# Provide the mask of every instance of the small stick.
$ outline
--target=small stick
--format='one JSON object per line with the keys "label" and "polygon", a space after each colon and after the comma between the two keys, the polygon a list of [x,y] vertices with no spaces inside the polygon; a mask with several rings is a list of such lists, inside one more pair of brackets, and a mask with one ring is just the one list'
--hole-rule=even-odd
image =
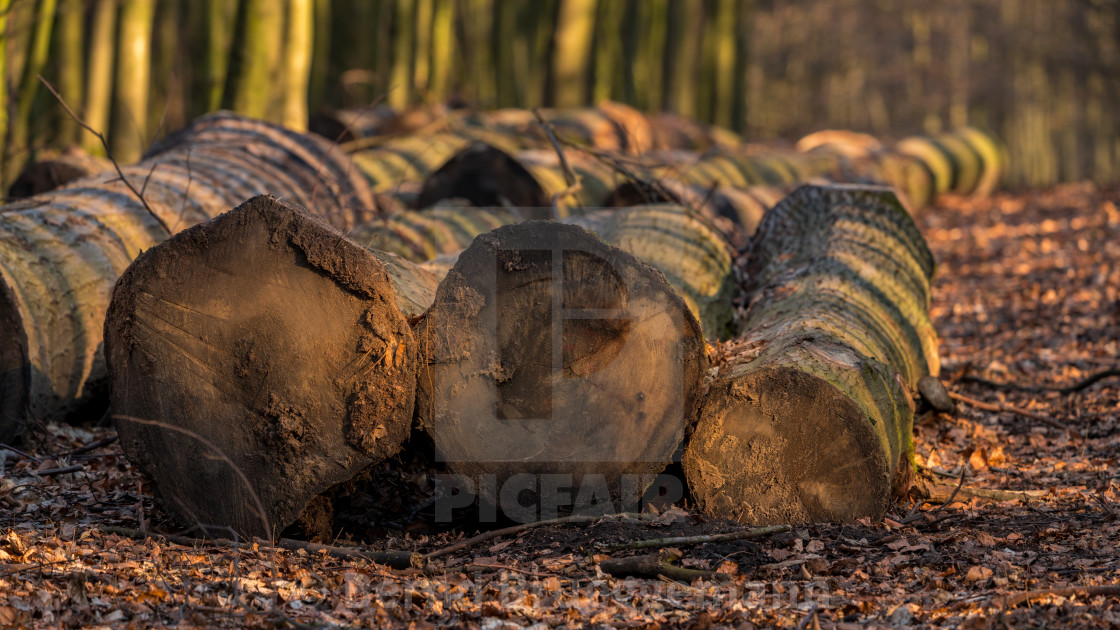
{"label": "small stick", "polygon": [[967,464],[962,466],[960,478],[956,487],[946,501],[931,511],[931,514],[935,513],[941,510],[946,506],[953,502],[953,501],[962,488],[967,475],[968,466]]}
{"label": "small stick", "polygon": [[[558,200],[581,189],[581,184],[579,179],[572,170],[569,165],[563,150],[554,132],[552,124],[544,118],[539,108],[534,107],[532,111],[539,122],[545,131],[548,138],[558,156],[561,168],[568,188],[553,196],[552,201],[554,212]],[[579,205],[579,199],[575,200]]]}
{"label": "small stick", "polygon": [[676,559],[676,554],[659,553],[616,559],[608,559],[599,563],[599,567],[606,573],[616,577],[632,576],[636,577],[653,578],[663,577],[688,583],[696,579],[724,580],[730,579],[730,575],[710,571],[684,568],[671,564],[672,560]]}
{"label": "small stick", "polygon": [[998,413],[1003,412],[1013,413],[1036,420],[1057,429],[1072,432],[1069,427],[1051,418],[1017,407],[1011,405],[986,403],[954,392],[949,392],[949,397],[953,399],[979,409]]}
{"label": "small stick", "polygon": [[105,136],[76,115],[53,86],[43,76],[37,75],[40,81],[56,99],[66,112],[77,124],[97,137],[105,150],[106,155],[113,165],[119,177],[129,189],[139,200],[145,209],[160,225],[169,235],[173,234],[172,228],[158,215],[154,212],[144,197],[125,176],[119,164],[115,159],[112,154]]}
{"label": "small stick", "polygon": [[117,434],[109,437],[99,440],[71,451],[61,457],[72,457],[84,454],[99,448],[113,444],[120,438]]}
{"label": "small stick", "polygon": [[638,540],[604,546],[604,550],[610,552],[651,548],[656,548],[713,543],[756,538],[790,531],[791,527],[787,525],[777,525],[720,534],[702,535]]}
{"label": "small stick", "polygon": [[1120,584],[1111,584],[1110,585],[1080,586],[1034,590],[1006,596],[998,600],[1001,608],[1009,608],[1038,597],[1047,596],[1058,596],[1067,597],[1076,595],[1093,596],[1120,596]]}
{"label": "small stick", "polygon": [[4,443],[0,443],[0,449],[7,450],[21,457],[37,462],[43,462],[42,458],[36,456],[12,446]]}
{"label": "small stick", "polygon": [[814,604],[812,608],[805,616],[798,625],[795,630],[803,630],[808,627],[809,623],[815,618],[818,612],[819,608],[819,604]]}
{"label": "small stick", "polygon": [[1065,394],[1073,393],[1087,388],[1099,381],[1111,377],[1120,376],[1120,368],[1110,368],[1092,374],[1079,381],[1067,386],[1041,385],[1027,385],[1015,383],[992,381],[978,376],[962,375],[960,381],[976,383],[992,388],[1006,390],[1016,390],[1035,393],[1054,392]]}
{"label": "small stick", "polygon": [[72,465],[70,466],[44,470],[36,472],[34,474],[41,477],[45,477],[54,475],[71,473],[83,470],[84,466],[82,465]]}
{"label": "small stick", "polygon": [[468,539],[428,553],[424,555],[425,560],[457,552],[483,542],[506,535],[513,535],[532,528],[560,524],[574,524],[595,522],[604,518],[603,516],[574,515],[559,518],[520,524],[505,528],[485,532]]}

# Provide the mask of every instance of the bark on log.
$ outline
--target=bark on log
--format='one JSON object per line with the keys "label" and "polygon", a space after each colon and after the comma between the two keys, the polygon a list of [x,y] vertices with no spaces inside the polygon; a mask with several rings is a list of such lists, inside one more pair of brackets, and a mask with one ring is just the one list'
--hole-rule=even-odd
{"label": "bark on log", "polygon": [[773,186],[754,186],[743,189],[725,186],[709,188],[686,184],[672,179],[663,179],[650,183],[629,181],[617,186],[605,200],[604,205],[610,207],[626,207],[664,203],[682,205],[696,209],[716,225],[737,250],[745,247],[749,238],[754,234],[765,212],[776,204],[789,192],[788,188]]}
{"label": "bark on log", "polygon": [[[476,239],[462,254],[439,287],[434,305],[416,327],[422,357],[416,402],[421,423],[434,439],[439,457],[465,476],[495,475],[496,484],[479,486],[480,496],[507,511],[516,498],[498,502],[498,494],[515,475],[562,475],[576,505],[605,500],[599,489],[616,502],[625,498],[626,474],[649,482],[670,460],[681,439],[687,417],[696,401],[706,360],[701,330],[685,305],[657,271],[576,226],[547,222],[529,222],[500,228]],[[558,499],[542,487],[541,505]]]}
{"label": "bark on log", "polygon": [[262,195],[213,220],[183,232],[138,257],[118,282],[105,326],[113,416],[128,458],[152,478],[164,505],[186,525],[201,525],[218,534],[231,528],[240,535],[273,538],[296,518],[315,496],[397,451],[408,434],[413,416],[417,347],[407,320],[419,314],[433,298],[436,279],[398,259],[388,265],[304,209]]}
{"label": "bark on log", "polygon": [[731,250],[723,233],[711,222],[682,206],[658,205],[632,207],[601,211],[565,219],[565,223],[580,226],[594,233],[605,242],[618,248],[660,271],[699,322],[705,337],[711,339],[727,338],[731,332],[733,316],[732,297],[736,289],[733,271]]}
{"label": "bark on log", "polygon": [[427,261],[442,255],[454,254],[467,247],[477,235],[523,219],[518,211],[498,208],[479,208],[446,205],[440,207],[428,208],[421,212],[407,210],[394,213],[357,227],[347,234],[352,240],[370,249],[393,254],[417,263]]}
{"label": "bark on log", "polygon": [[163,142],[138,165],[122,167],[126,180],[143,195],[147,208],[114,171],[88,178],[48,194],[0,207],[0,356],[0,393],[0,440],[16,439],[31,419],[47,420],[66,417],[105,400],[106,371],[101,346],[104,317],[114,282],[133,257],[178,231],[226,211],[256,194],[271,193],[319,209],[333,224],[344,228],[369,219],[372,197],[358,174],[353,174],[345,156],[322,140],[228,114],[219,114],[201,119]]}
{"label": "bark on log", "polygon": [[447,199],[465,199],[473,205],[481,207],[518,207],[527,219],[548,219],[554,215],[567,216],[572,206],[594,207],[601,206],[619,182],[620,175],[608,165],[576,151],[565,151],[565,160],[580,184],[574,189],[568,185],[565,172],[554,149],[540,149],[512,152],[486,143],[476,142],[454,156],[425,180],[417,198],[417,207],[423,208]]}
{"label": "bark on log", "polygon": [[747,272],[752,282],[742,336],[726,348],[727,356],[699,412],[699,420],[684,453],[683,466],[694,498],[707,513],[754,524],[818,521],[844,521],[884,515],[892,496],[892,483],[908,471],[913,410],[910,389],[922,376],[938,373],[936,337],[928,315],[933,258],[915,225],[890,189],[881,187],[806,186],[797,190],[768,213],[754,239]]}

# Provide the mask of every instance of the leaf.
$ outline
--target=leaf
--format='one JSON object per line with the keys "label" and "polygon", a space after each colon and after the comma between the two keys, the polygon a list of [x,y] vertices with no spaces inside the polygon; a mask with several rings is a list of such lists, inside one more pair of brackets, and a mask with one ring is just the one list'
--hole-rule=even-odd
{"label": "leaf", "polygon": [[966,582],[976,582],[988,579],[992,576],[993,572],[990,568],[976,565],[969,568],[966,574],[965,579]]}

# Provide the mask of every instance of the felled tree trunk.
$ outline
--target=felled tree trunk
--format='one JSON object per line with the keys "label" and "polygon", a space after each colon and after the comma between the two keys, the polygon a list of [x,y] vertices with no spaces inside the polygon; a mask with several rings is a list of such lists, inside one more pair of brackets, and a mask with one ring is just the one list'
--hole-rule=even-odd
{"label": "felled tree trunk", "polygon": [[661,272],[674,290],[685,302],[700,324],[705,337],[711,339],[726,338],[730,333],[733,319],[732,298],[736,288],[732,264],[731,250],[722,232],[704,217],[683,206],[657,205],[606,210],[566,219],[566,223],[580,226],[594,233],[605,242],[630,254]]}
{"label": "felled tree trunk", "polygon": [[500,208],[477,208],[461,206],[430,207],[422,211],[399,211],[356,227],[347,234],[351,239],[367,248],[396,255],[413,262],[424,262],[440,256],[457,253],[468,246],[478,235],[522,219],[518,210],[508,210]]}
{"label": "felled tree trunk", "polygon": [[754,186],[747,188],[737,188],[726,186],[704,187],[686,184],[667,178],[650,182],[640,182],[628,181],[616,187],[604,201],[604,205],[610,207],[628,207],[642,205],[667,203],[681,205],[697,210],[715,224],[737,250],[745,247],[749,238],[754,234],[765,212],[781,200],[789,191],[788,187],[768,186]]}
{"label": "felled tree trunk", "polygon": [[118,282],[105,325],[113,417],[128,458],[152,478],[164,505],[186,525],[198,525],[209,531],[272,538],[296,519],[315,496],[396,452],[408,434],[413,416],[417,344],[407,322],[431,302],[436,279],[402,261],[393,261],[393,275],[375,256],[306,211],[272,197],[260,196],[209,222],[183,232],[138,257]]}
{"label": "felled tree trunk", "polygon": [[526,218],[542,219],[568,216],[570,208],[577,206],[592,207],[601,206],[619,182],[619,175],[608,165],[575,151],[565,151],[565,161],[579,185],[571,186],[559,157],[553,149],[540,149],[512,152],[484,142],[475,142],[453,156],[423,181],[415,206],[423,208],[448,199],[463,199],[478,207],[502,206],[519,208]]}
{"label": "felled tree trunk", "polygon": [[[124,176],[136,191],[143,191],[144,204],[113,171],[81,180],[73,185],[0,209],[5,219],[0,225],[0,393],[0,439],[7,441],[22,433],[29,419],[59,419],[104,402],[106,370],[101,350],[102,326],[114,282],[135,256],[176,232],[223,212],[259,193],[273,193],[317,209],[333,224],[345,228],[370,218],[371,195],[345,158],[325,141],[227,114],[218,114],[200,120],[161,143],[159,149],[137,165],[123,167]],[[29,391],[29,399],[16,393]]]}
{"label": "felled tree trunk", "polygon": [[[685,304],[657,271],[577,226],[546,222],[529,222],[500,228],[476,239],[462,254],[439,287],[434,304],[416,328],[422,357],[417,404],[422,425],[434,439],[438,455],[460,474],[478,479],[480,496],[507,511],[520,509],[516,490],[527,482],[537,492],[542,513],[550,501],[579,506],[610,501],[616,509],[640,478],[646,484],[671,460],[698,395],[706,358],[701,330]],[[549,497],[551,482],[572,490],[567,498]]]}
{"label": "felled tree trunk", "polygon": [[694,499],[708,513],[750,523],[841,521],[882,516],[891,502],[893,483],[909,472],[912,417],[911,388],[921,376],[938,373],[937,340],[928,315],[933,258],[912,220],[890,189],[806,186],[797,190],[768,213],[754,239],[747,274],[752,283],[741,337],[729,345],[684,453],[683,465]]}
{"label": "felled tree trunk", "polygon": [[42,156],[34,162],[26,166],[9,190],[9,198],[20,199],[48,192],[78,179],[113,169],[111,162],[105,158],[92,156],[77,148],[73,148],[57,154]]}

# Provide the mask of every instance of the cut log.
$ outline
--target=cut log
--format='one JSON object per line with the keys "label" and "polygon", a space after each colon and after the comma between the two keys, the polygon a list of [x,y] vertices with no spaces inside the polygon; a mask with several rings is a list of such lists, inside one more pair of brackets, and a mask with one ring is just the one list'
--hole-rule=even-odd
{"label": "cut log", "polygon": [[665,203],[683,205],[697,210],[717,226],[736,249],[745,247],[748,239],[754,234],[765,212],[776,204],[789,192],[788,188],[772,186],[754,186],[744,189],[722,186],[704,188],[699,186],[685,184],[673,179],[662,179],[651,184],[630,181],[617,186],[605,200],[604,205],[610,207],[626,207]]}
{"label": "cut log", "polygon": [[850,521],[863,517],[881,518],[891,501],[893,483],[911,471],[912,388],[922,376],[938,373],[937,340],[928,313],[933,259],[922,236],[891,190],[883,187],[806,186],[795,191],[767,214],[752,243],[747,273],[751,286],[742,336],[725,348],[726,357],[699,412],[699,420],[684,452],[683,465],[692,495],[705,512],[753,524],[822,521]]}
{"label": "cut log", "polygon": [[581,227],[548,222],[529,222],[500,228],[478,238],[462,254],[439,287],[433,306],[416,327],[422,358],[417,404],[421,424],[432,437],[438,454],[457,473],[481,480],[492,474],[493,484],[480,483],[479,496],[506,511],[527,507],[507,491],[529,479],[544,514],[550,499],[544,474],[572,491],[568,505],[609,500],[617,507],[641,479],[646,485],[672,458],[699,393],[706,357],[700,328],[686,306],[658,272],[623,251],[608,246]]}
{"label": "cut log", "polygon": [[77,148],[72,148],[63,152],[50,154],[41,157],[26,167],[9,189],[9,198],[20,199],[51,191],[75,180],[113,169],[111,162],[104,158],[92,156]]}
{"label": "cut log", "polygon": [[435,279],[397,259],[389,269],[372,254],[303,209],[262,195],[211,221],[183,232],[138,257],[118,282],[105,326],[113,418],[128,459],[152,478],[163,504],[185,525],[198,525],[213,533],[272,538],[294,521],[315,496],[397,451],[408,435],[413,417],[417,347],[408,322],[433,299]]}
{"label": "cut log", "polygon": [[[353,175],[346,157],[325,141],[228,114],[217,114],[202,119],[166,140],[140,164],[122,167],[128,185],[113,171],[86,178],[48,194],[0,207],[0,343],[1,441],[13,439],[23,432],[29,419],[52,420],[80,414],[89,407],[99,416],[105,402],[105,366],[101,348],[104,317],[114,282],[135,256],[176,232],[224,212],[257,194],[272,193],[318,209],[334,224],[344,228],[370,219],[372,198],[360,175]],[[30,390],[25,402],[14,392]],[[143,204],[134,191],[143,191]]]}
{"label": "cut log", "polygon": [[413,262],[424,262],[442,255],[455,254],[468,246],[478,235],[522,219],[518,211],[499,208],[477,208],[466,206],[454,206],[450,204],[418,211],[399,211],[355,228],[347,234],[351,239],[368,248],[381,252],[391,253]]}
{"label": "cut log", "polygon": [[730,247],[723,233],[704,217],[682,206],[654,205],[605,210],[566,219],[565,223],[581,226],[597,235],[601,239],[660,271],[676,292],[685,302],[700,324],[706,338],[715,339],[727,338],[731,332],[733,319],[732,298],[736,290]]}
{"label": "cut log", "polygon": [[417,206],[423,208],[448,199],[464,199],[479,207],[518,207],[527,220],[567,216],[572,206],[600,207],[619,183],[619,174],[608,165],[578,151],[565,150],[565,160],[579,184],[574,189],[567,183],[566,174],[554,149],[541,149],[518,151],[515,156],[505,149],[479,142],[470,146],[454,156],[426,179],[419,193]]}

